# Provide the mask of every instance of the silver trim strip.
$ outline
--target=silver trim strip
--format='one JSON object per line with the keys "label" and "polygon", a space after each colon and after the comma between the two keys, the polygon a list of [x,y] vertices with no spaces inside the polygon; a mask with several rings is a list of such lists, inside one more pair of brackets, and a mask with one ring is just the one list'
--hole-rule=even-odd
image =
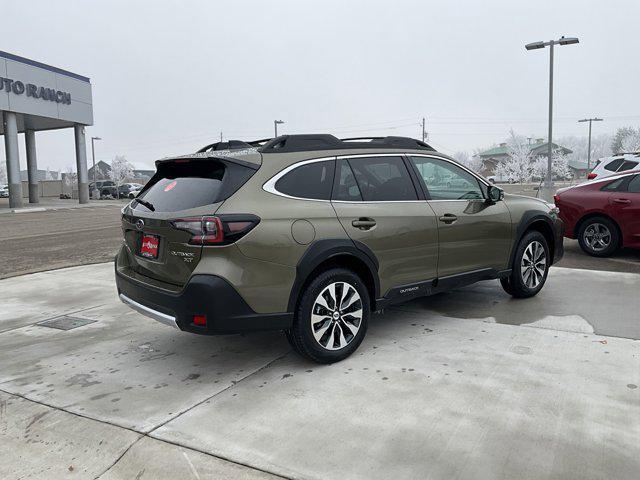
{"label": "silver trim strip", "polygon": [[135,301],[123,294],[120,294],[119,297],[121,301],[133,309],[144,315],[164,324],[175,328],[179,330],[175,317],[168,315],[158,311],[154,310]]}

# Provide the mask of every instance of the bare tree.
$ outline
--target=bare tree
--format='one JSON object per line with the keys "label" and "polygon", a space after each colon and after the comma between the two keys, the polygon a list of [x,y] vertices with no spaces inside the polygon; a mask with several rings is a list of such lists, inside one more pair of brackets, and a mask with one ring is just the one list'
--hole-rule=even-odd
{"label": "bare tree", "polygon": [[[624,147],[631,147],[638,146],[633,139],[637,139],[640,135],[640,129],[636,129],[632,127],[622,127],[617,130],[611,142],[611,150],[615,153],[620,153],[634,151],[636,150],[628,150]],[[624,141],[625,145],[622,145]]]}
{"label": "bare tree", "polygon": [[507,151],[508,157],[500,161],[496,168],[496,174],[504,179],[508,181],[515,180],[521,183],[530,181],[533,175],[533,163],[530,154],[530,149],[526,142],[525,138],[511,130],[510,135],[507,141]]}
{"label": "bare tree", "polygon": [[628,153],[634,153],[640,151],[640,129],[630,132],[622,138],[621,143],[621,152]]}
{"label": "bare tree", "polygon": [[483,164],[482,158],[476,155],[471,155],[465,151],[459,151],[453,154],[453,158],[460,163],[471,170],[477,173],[481,171]]}
{"label": "bare tree", "polygon": [[108,173],[110,179],[113,180],[116,185],[116,195],[119,200],[119,193],[120,187],[124,180],[132,176],[133,174],[133,166],[128,162],[124,156],[116,156],[110,165],[111,169]]}
{"label": "bare tree", "polygon": [[[569,161],[568,157],[561,148],[553,149],[552,156],[552,176],[561,179],[568,179],[571,175],[571,171],[569,168]],[[546,176],[548,168],[548,161],[546,156],[538,156],[533,163],[533,176],[540,179],[541,183]]]}

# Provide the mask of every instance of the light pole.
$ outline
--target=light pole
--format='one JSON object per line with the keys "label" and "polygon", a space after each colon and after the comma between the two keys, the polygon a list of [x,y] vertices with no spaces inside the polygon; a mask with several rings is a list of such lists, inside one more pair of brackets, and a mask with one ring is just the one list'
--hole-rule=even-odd
{"label": "light pole", "polygon": [[563,36],[557,40],[551,40],[547,42],[540,41],[531,43],[525,45],[526,50],[531,50],[540,49],[549,46],[550,50],[549,88],[549,110],[548,133],[548,167],[544,187],[550,189],[553,187],[552,168],[552,121],[553,99],[553,71],[554,45],[566,45],[579,43],[579,38],[571,37],[568,38]]}
{"label": "light pole", "polygon": [[97,140],[102,140],[101,137],[91,137],[92,154],[93,172],[93,190],[97,189],[96,176],[95,151],[95,146],[94,141]]}
{"label": "light pole", "polygon": [[591,144],[591,138],[592,126],[592,122],[597,121],[604,121],[602,120],[604,119],[595,117],[593,118],[588,118],[582,119],[578,121],[579,123],[588,122],[589,122],[588,144],[588,160],[587,164],[588,166],[588,170],[590,170],[590,166]]}
{"label": "light pole", "polygon": [[281,120],[274,120],[274,123],[275,137],[273,138],[277,138],[278,136],[278,125],[280,124],[284,124],[285,122]]}

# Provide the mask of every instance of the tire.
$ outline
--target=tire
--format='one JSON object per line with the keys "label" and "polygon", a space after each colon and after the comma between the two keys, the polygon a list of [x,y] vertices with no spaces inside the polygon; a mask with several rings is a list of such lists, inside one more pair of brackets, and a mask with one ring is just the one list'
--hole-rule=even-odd
{"label": "tire", "polygon": [[507,294],[512,295],[513,295],[513,289],[510,282],[510,277],[502,277],[504,278],[500,278],[500,282],[503,289]]}
{"label": "tire", "polygon": [[541,290],[545,283],[547,278],[551,259],[548,245],[544,236],[539,231],[528,231],[520,241],[516,249],[512,266],[512,271],[509,277],[500,279],[501,284],[505,292],[516,298],[528,298],[534,296]]}
{"label": "tire", "polygon": [[582,250],[589,255],[597,257],[606,257],[612,255],[618,248],[620,243],[620,239],[617,227],[614,222],[605,217],[593,217],[583,222],[578,231],[578,241]]}
{"label": "tire", "polygon": [[[328,364],[340,361],[348,357],[358,348],[366,333],[370,312],[370,302],[369,293],[361,278],[349,269],[334,268],[321,273],[306,286],[299,301],[292,328],[286,332],[287,338],[296,352],[318,363]],[[334,306],[343,302],[347,302],[346,306],[342,308],[342,312]],[[338,303],[333,298],[339,298]]]}

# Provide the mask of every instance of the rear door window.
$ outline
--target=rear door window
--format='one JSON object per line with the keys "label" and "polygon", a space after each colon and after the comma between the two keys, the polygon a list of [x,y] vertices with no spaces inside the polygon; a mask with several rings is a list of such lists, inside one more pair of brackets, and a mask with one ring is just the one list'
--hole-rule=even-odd
{"label": "rear door window", "polygon": [[631,180],[628,185],[628,192],[633,193],[640,193],[640,175],[635,175]]}
{"label": "rear door window", "polygon": [[622,164],[618,170],[620,172],[634,169],[638,164],[638,162],[633,161],[625,160]]}
{"label": "rear door window", "polygon": [[418,199],[412,180],[401,157],[388,157],[366,157],[350,158],[348,162],[354,175],[359,191],[364,201],[410,201]]}
{"label": "rear door window", "polygon": [[328,160],[309,163],[295,168],[279,179],[275,184],[275,189],[279,192],[289,196],[307,199],[330,200],[334,175],[335,160]]}
{"label": "rear door window", "polygon": [[601,191],[627,191],[627,185],[629,182],[629,177],[621,177],[605,185],[601,189]]}
{"label": "rear door window", "polygon": [[337,160],[336,178],[334,184],[332,199],[342,201],[348,201],[352,202],[357,201],[362,201],[362,197],[361,193],[352,170],[347,160],[343,159]]}

